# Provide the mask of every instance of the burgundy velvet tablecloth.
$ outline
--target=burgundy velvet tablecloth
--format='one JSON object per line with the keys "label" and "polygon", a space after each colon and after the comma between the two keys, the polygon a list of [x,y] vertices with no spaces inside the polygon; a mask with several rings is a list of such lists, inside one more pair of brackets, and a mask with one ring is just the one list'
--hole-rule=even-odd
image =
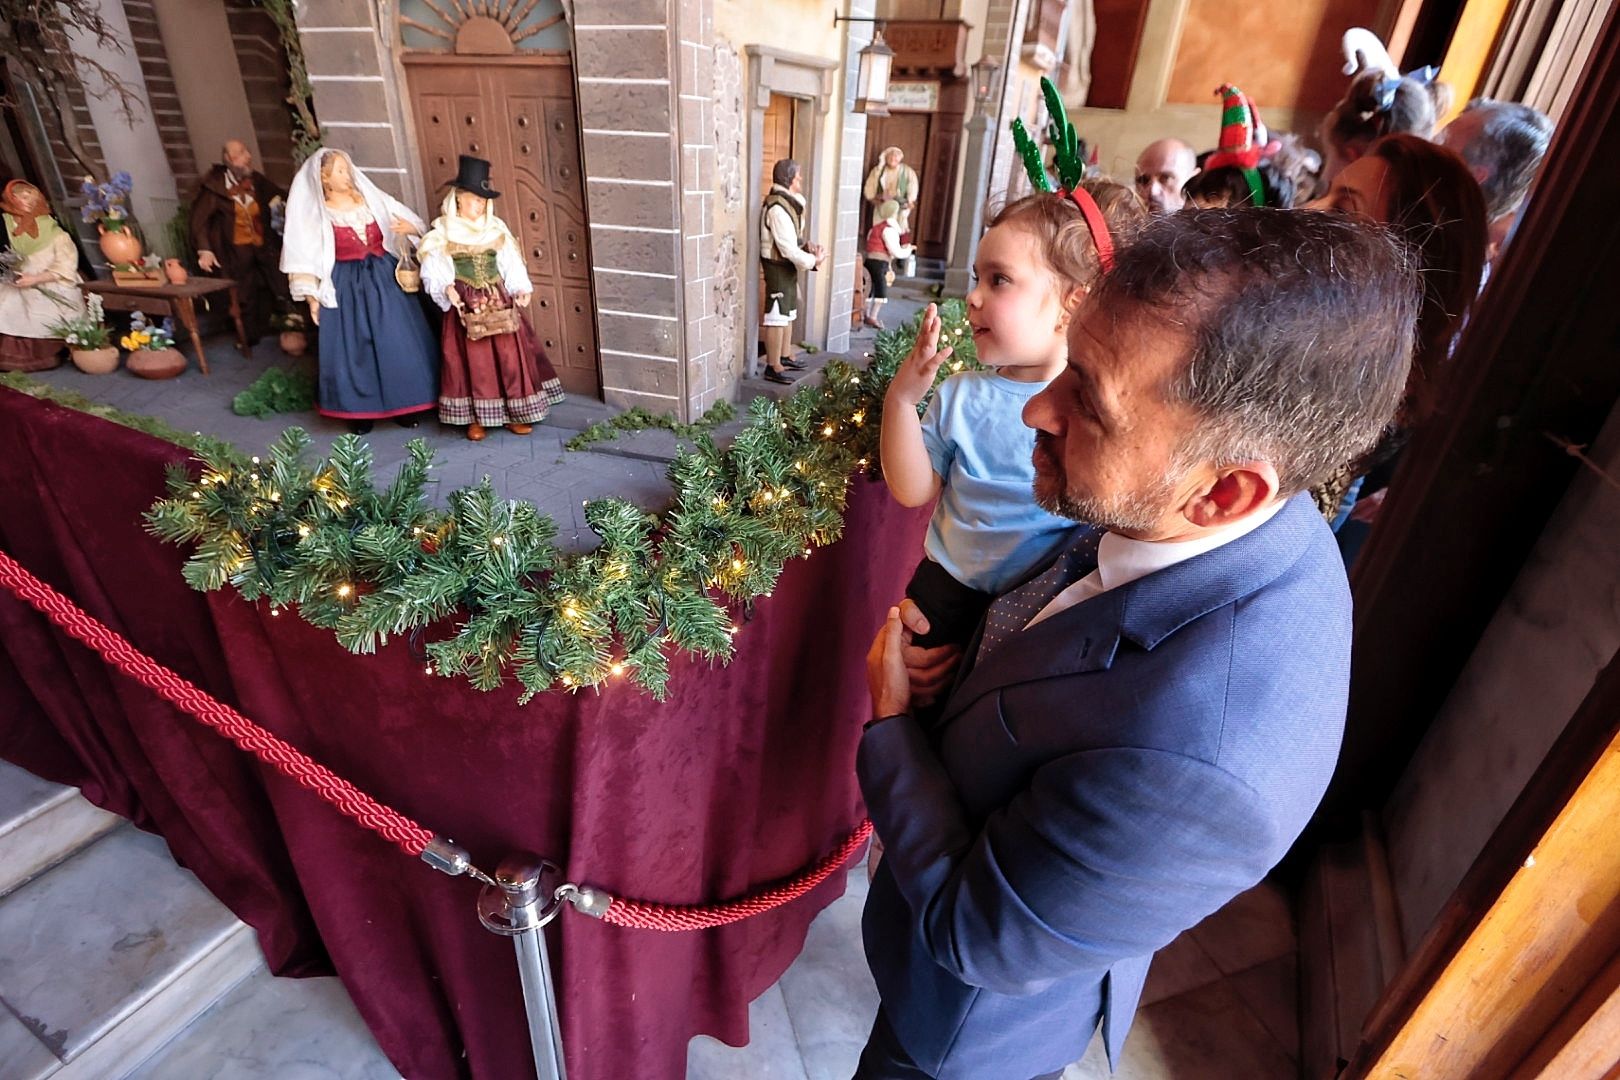
{"label": "burgundy velvet tablecloth", "polygon": [[[864,652],[887,604],[898,597],[919,550],[924,516],[897,508],[878,484],[856,483],[844,540],[789,568],[737,637],[737,656],[726,668],[677,659],[669,699],[661,705],[628,684],[572,696],[549,694],[518,708],[515,687],[483,694],[458,681],[427,677],[400,641],[369,657],[346,654],[329,633],[226,593],[196,594],[180,578],[182,551],[146,536],[139,515],[161,494],[163,468],[187,452],[130,430],[0,388],[0,547],[153,656],[400,811],[464,844],[486,868],[511,851],[530,849],[561,862],[570,877],[630,897],[683,904],[728,897],[797,870],[829,851],[863,814],[851,764],[865,708]],[[80,787],[91,800],[163,836],[180,862],[256,930],[272,970],[289,975],[337,972],[393,1063],[412,1080],[469,1075],[507,1080],[532,1074],[512,945],[478,925],[475,884],[431,871],[115,672],[14,598],[0,591],[0,756],[51,779]],[[775,980],[801,948],[808,922],[843,889],[838,876],[796,904],[721,930],[674,934],[621,929],[565,912],[552,929],[569,1069],[574,1080],[656,1080],[683,1076],[687,1040],[702,1032],[739,1045],[747,1039],[747,1003]]]}

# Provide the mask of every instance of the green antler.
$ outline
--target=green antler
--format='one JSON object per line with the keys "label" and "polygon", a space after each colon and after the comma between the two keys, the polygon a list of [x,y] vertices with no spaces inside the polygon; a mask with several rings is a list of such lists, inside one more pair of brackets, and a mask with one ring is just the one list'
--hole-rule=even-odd
{"label": "green antler", "polygon": [[1011,125],[1016,149],[1023,160],[1026,172],[1034,188],[1039,191],[1052,192],[1052,187],[1044,166],[1040,149],[1028,133],[1020,118],[1015,118]]}
{"label": "green antler", "polygon": [[1056,151],[1054,163],[1060,182],[1065,190],[1072,191],[1085,176],[1086,168],[1080,152],[1077,131],[1068,119],[1063,101],[1057,87],[1049,78],[1043,77],[1041,83],[1043,93],[1050,117],[1048,132]]}

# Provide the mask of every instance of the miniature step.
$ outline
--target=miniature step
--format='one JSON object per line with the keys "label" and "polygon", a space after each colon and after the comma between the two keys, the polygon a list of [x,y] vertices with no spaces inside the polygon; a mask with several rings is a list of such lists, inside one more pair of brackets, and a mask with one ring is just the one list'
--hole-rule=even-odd
{"label": "miniature step", "polygon": [[43,780],[12,764],[0,760],[0,896],[4,896],[42,872],[59,863],[120,824],[121,819],[88,803],[75,789]]}
{"label": "miniature step", "polygon": [[0,1023],[0,1059],[7,1061],[6,1077],[27,1080],[49,1076],[99,1078],[117,1076],[149,1056],[262,963],[255,935],[174,862],[162,840],[123,825],[0,900],[0,1019],[20,1024]]}

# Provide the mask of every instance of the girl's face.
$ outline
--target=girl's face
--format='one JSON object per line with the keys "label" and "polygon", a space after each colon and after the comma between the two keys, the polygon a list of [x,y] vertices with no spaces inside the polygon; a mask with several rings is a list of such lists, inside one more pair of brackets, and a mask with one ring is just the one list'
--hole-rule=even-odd
{"label": "girl's face", "polygon": [[330,191],[350,191],[354,185],[348,160],[343,155],[334,153],[328,156],[323,162],[322,174],[325,187]]}
{"label": "girl's face", "polygon": [[1306,204],[1303,209],[1336,211],[1360,216],[1375,222],[1387,223],[1391,218],[1391,179],[1388,162],[1375,154],[1362,157],[1346,167],[1334,178],[1325,195]]}
{"label": "girl's face", "polygon": [[[992,367],[1029,367],[1061,363],[1067,354],[1064,286],[1046,264],[1035,235],[1014,221],[991,227],[978,246],[975,263],[975,283],[967,298],[968,315],[979,362]],[[1072,295],[1076,301],[1083,294],[1077,289]]]}
{"label": "girl's face", "polygon": [[457,212],[461,217],[472,220],[476,220],[482,217],[485,211],[487,200],[480,196],[466,191],[458,191],[456,195],[456,202]]}

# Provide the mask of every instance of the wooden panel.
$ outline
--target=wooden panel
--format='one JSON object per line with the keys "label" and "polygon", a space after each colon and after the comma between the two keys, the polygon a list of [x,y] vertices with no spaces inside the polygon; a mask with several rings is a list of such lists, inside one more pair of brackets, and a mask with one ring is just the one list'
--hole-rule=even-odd
{"label": "wooden panel", "polygon": [[1346,1075],[1353,1078],[1467,1077],[1484,1080],[1534,1075],[1565,1046],[1575,1042],[1577,1053],[1609,1037],[1602,1007],[1612,996],[1613,958],[1620,949],[1620,844],[1614,843],[1613,826],[1620,812],[1620,660],[1610,665],[1495,835],[1417,959],[1414,973],[1402,980],[1370,1023],[1371,1036]]}
{"label": "wooden panel", "polygon": [[769,104],[764,114],[764,123],[761,147],[761,199],[768,195],[772,185],[772,172],[776,162],[785,159],[795,158],[795,138],[798,101],[788,96],[772,93]]}
{"label": "wooden panel", "polygon": [[1091,80],[1086,99],[1087,107],[1125,109],[1137,60],[1149,5],[1148,0],[1094,0],[1094,15],[1096,26],[1096,42],[1090,60]]}
{"label": "wooden panel", "polygon": [[422,58],[407,56],[407,69],[416,116],[425,178],[431,187],[436,212],[444,183],[455,176],[457,156],[464,152],[491,160],[493,185],[503,193],[497,210],[519,241],[536,294],[529,314],[549,355],[569,393],[600,397],[600,378],[597,357],[594,306],[590,298],[589,265],[572,69],[555,57],[497,64],[484,59],[471,63],[448,57]]}
{"label": "wooden panel", "polygon": [[1380,0],[1261,0],[1237,5],[1221,0],[1189,0],[1166,101],[1210,106],[1209,143],[1213,146],[1218,132],[1217,88],[1224,82],[1235,82],[1252,98],[1264,119],[1267,108],[1329,109],[1338,101],[1346,86],[1339,40],[1345,27],[1378,25]]}

